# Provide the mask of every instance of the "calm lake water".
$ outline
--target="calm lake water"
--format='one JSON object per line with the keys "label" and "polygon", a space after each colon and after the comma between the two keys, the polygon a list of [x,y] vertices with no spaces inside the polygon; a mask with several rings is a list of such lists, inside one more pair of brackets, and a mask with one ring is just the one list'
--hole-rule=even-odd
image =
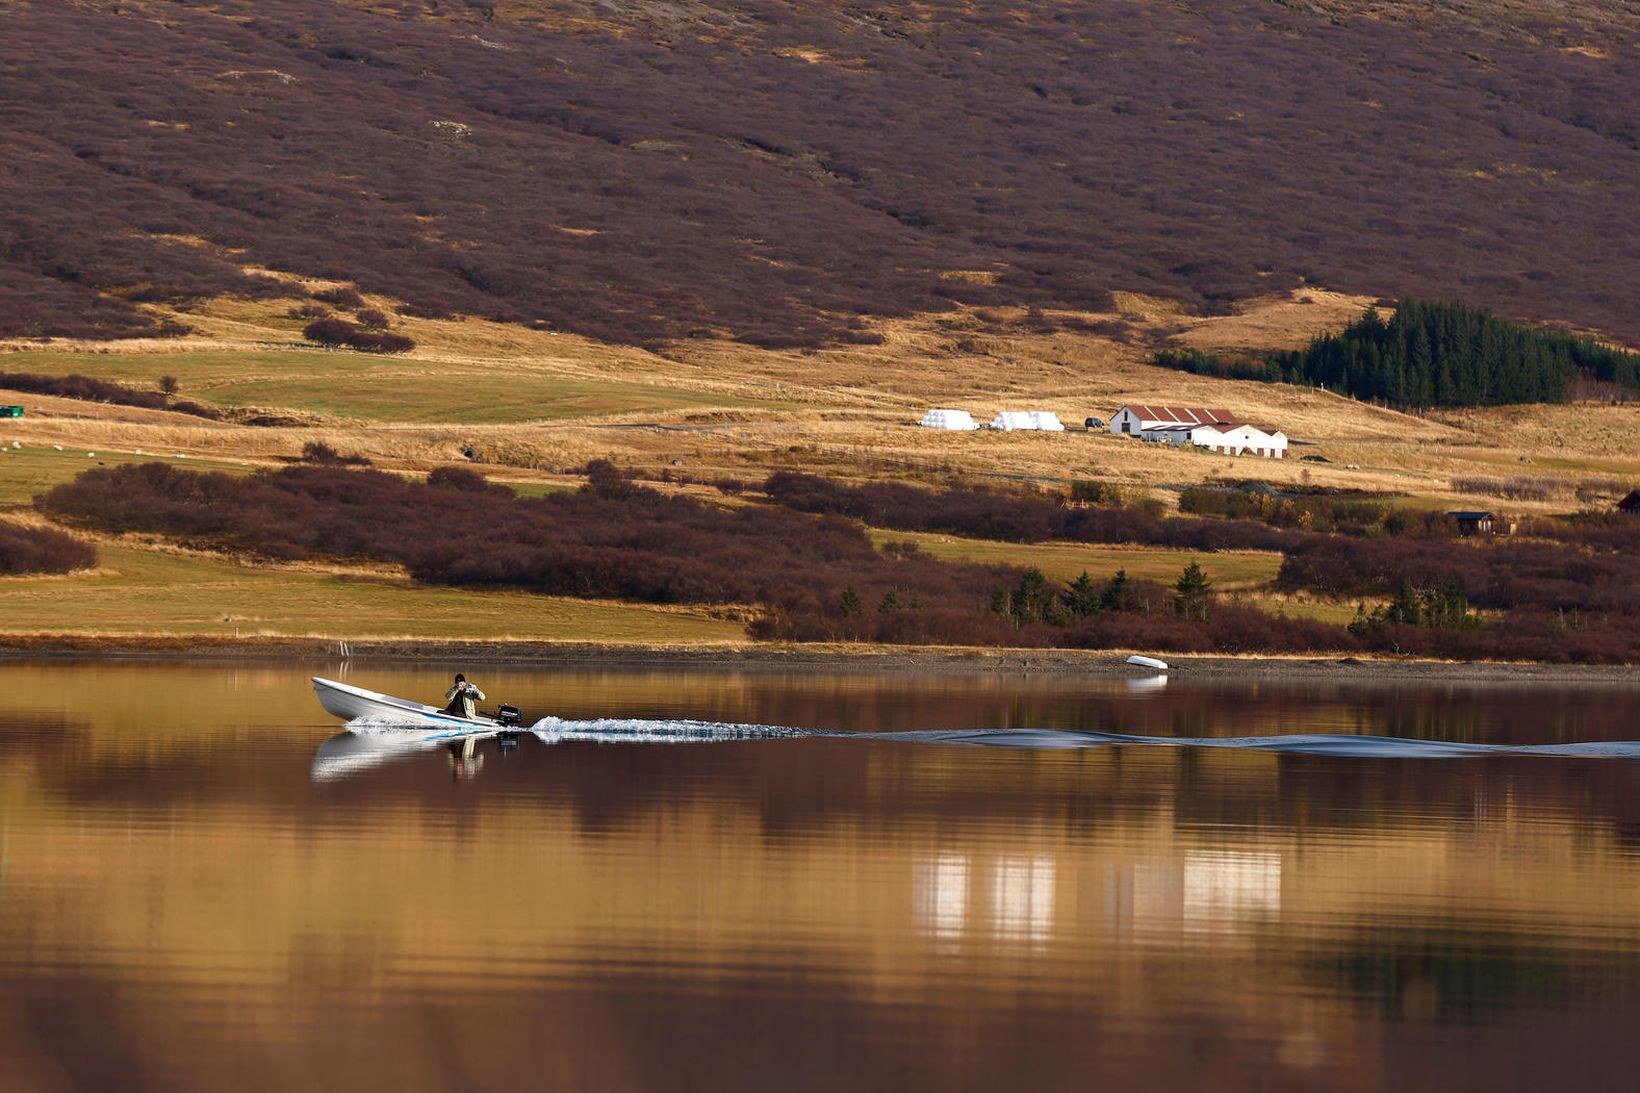
{"label": "calm lake water", "polygon": [[[315,760],[337,727],[311,696],[312,673],[430,701],[443,693],[445,672],[384,666],[62,664],[0,666],[0,1086],[5,1089],[380,1090],[553,1088],[562,1090],[1635,1089],[1640,1073],[1640,764],[1640,748],[1586,749],[1609,757],[1429,749],[1416,741],[1515,746],[1640,741],[1640,689],[1184,682],[802,673],[540,671],[461,665],[491,696],[556,719],[509,751],[489,741],[468,761],[436,749]],[[1315,733],[1399,737],[1330,755]],[[1219,739],[1229,746],[1182,747],[1071,734]]]}

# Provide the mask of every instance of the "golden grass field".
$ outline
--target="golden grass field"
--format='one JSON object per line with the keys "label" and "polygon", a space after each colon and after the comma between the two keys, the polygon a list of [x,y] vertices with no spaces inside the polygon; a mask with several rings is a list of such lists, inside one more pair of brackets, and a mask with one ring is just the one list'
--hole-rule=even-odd
{"label": "golden grass field", "polygon": [[[174,375],[184,397],[300,423],[273,428],[0,391],[0,402],[22,403],[27,417],[0,420],[0,507],[17,510],[38,492],[99,462],[158,458],[237,473],[284,463],[316,439],[408,474],[476,456],[489,476],[527,494],[572,486],[587,460],[607,457],[648,477],[703,482],[729,477],[753,484],[776,469],[931,483],[956,478],[1056,489],[1075,478],[1111,479],[1148,488],[1168,506],[1186,485],[1251,477],[1398,493],[1402,503],[1436,508],[1483,507],[1521,514],[1571,510],[1574,486],[1596,478],[1640,486],[1640,435],[1631,406],[1581,404],[1404,414],[1313,389],[1197,377],[1145,364],[1151,334],[1204,348],[1295,345],[1352,321],[1371,300],[1308,289],[1215,318],[1190,317],[1170,302],[1117,293],[1115,315],[1138,331],[1133,345],[1085,333],[1020,333],[960,311],[879,325],[885,345],[780,352],[712,341],[682,343],[665,355],[486,321],[397,319],[394,327],[418,341],[413,353],[385,358],[304,347],[288,301],[215,300],[176,315],[196,332],[178,341],[0,343],[0,370],[87,374],[145,386]],[[221,632],[225,615],[268,633],[340,633],[343,619],[369,620],[355,635],[450,633],[638,641],[719,640],[739,634],[732,622],[637,608],[414,588],[389,579],[300,574],[205,559],[153,558],[138,544],[105,547],[113,572],[69,578],[0,580],[5,630]],[[1106,418],[1127,402],[1228,406],[1253,424],[1283,430],[1297,443],[1285,461],[1225,457],[1080,430],[1085,416]],[[1055,578],[1115,571],[1170,582],[1190,558],[1177,552],[1048,544],[1025,547],[914,535],[935,556],[1035,564]],[[1199,558],[1219,587],[1273,608],[1346,619],[1354,605],[1293,603],[1265,589],[1279,558],[1228,553]],[[1051,409],[1073,428],[1062,434],[931,432],[913,424],[934,405],[966,409],[983,422],[1002,409]],[[1561,498],[1512,503],[1452,490],[1452,478],[1477,475],[1548,477],[1565,483]],[[147,609],[172,582],[200,591],[195,613]],[[250,606],[232,606],[234,587],[244,586]]]}
{"label": "golden grass field", "polygon": [[315,637],[351,640],[398,638],[515,639],[650,644],[735,642],[743,637],[742,625],[695,611],[574,600],[516,592],[483,592],[419,586],[390,572],[255,565],[120,542],[103,542],[99,569],[70,576],[0,578],[0,635],[57,634],[114,636]]}

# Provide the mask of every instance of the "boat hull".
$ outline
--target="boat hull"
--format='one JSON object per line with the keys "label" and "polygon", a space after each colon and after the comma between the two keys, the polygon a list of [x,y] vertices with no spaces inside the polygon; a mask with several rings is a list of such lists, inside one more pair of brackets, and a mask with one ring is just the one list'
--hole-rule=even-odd
{"label": "boat hull", "polygon": [[405,727],[427,730],[427,739],[442,739],[473,735],[483,736],[508,731],[508,727],[488,718],[466,718],[449,714],[438,708],[313,676],[312,683],[320,703],[327,712],[347,722],[365,721],[386,726]]}

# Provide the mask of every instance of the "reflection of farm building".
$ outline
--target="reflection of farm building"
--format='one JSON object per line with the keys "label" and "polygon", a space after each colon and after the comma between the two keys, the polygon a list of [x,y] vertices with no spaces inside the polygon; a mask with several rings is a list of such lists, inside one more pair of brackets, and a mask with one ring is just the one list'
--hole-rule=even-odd
{"label": "reflection of farm building", "polygon": [[[1138,923],[1155,932],[1229,934],[1281,916],[1283,854],[1261,848],[1248,850],[1191,849],[1173,857],[1139,863],[1117,859],[1102,862],[1094,869],[1049,853],[1004,855],[993,858],[947,851],[918,863],[914,877],[916,909],[924,935],[946,943],[985,937],[1004,942],[1050,943],[1066,932],[1084,932],[1095,914],[1110,934],[1130,933]],[[1098,890],[1098,907],[1078,906],[1077,895]],[[1083,917],[1083,922],[1064,922],[1065,917]]]}
{"label": "reflection of farm building", "polygon": [[1279,431],[1269,433],[1239,420],[1233,412],[1223,409],[1127,404],[1111,418],[1109,429],[1113,434],[1135,436],[1146,441],[1205,447],[1213,451],[1236,456],[1251,454],[1268,458],[1284,458],[1288,445],[1287,435]]}
{"label": "reflection of farm building", "polygon": [[1627,513],[1640,515],[1640,487],[1632,491],[1619,501],[1617,506],[1618,510]]}

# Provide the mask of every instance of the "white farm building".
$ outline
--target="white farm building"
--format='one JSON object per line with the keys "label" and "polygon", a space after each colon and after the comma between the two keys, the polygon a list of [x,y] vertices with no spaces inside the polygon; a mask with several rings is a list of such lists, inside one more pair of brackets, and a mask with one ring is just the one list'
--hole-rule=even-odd
{"label": "white farm building", "polygon": [[1222,409],[1153,406],[1128,404],[1111,419],[1110,432],[1119,434],[1136,436],[1143,440],[1178,445],[1190,444],[1232,456],[1251,455],[1267,458],[1285,458],[1289,440],[1280,430],[1272,433],[1241,422],[1232,412]]}
{"label": "white farm building", "polygon": [[1060,432],[1064,431],[1064,426],[1052,411],[1004,411],[998,413],[988,427],[992,429],[1006,431],[1027,430]]}
{"label": "white farm building", "polygon": [[974,431],[979,427],[968,411],[951,409],[930,409],[918,423],[921,427],[955,431]]}
{"label": "white farm building", "polygon": [[1230,428],[1223,428],[1209,425],[1197,426],[1177,426],[1155,430],[1142,438],[1177,444],[1193,444],[1213,451],[1235,456],[1252,455],[1267,458],[1284,458],[1288,447],[1288,438],[1280,430],[1270,434],[1246,423]]}

